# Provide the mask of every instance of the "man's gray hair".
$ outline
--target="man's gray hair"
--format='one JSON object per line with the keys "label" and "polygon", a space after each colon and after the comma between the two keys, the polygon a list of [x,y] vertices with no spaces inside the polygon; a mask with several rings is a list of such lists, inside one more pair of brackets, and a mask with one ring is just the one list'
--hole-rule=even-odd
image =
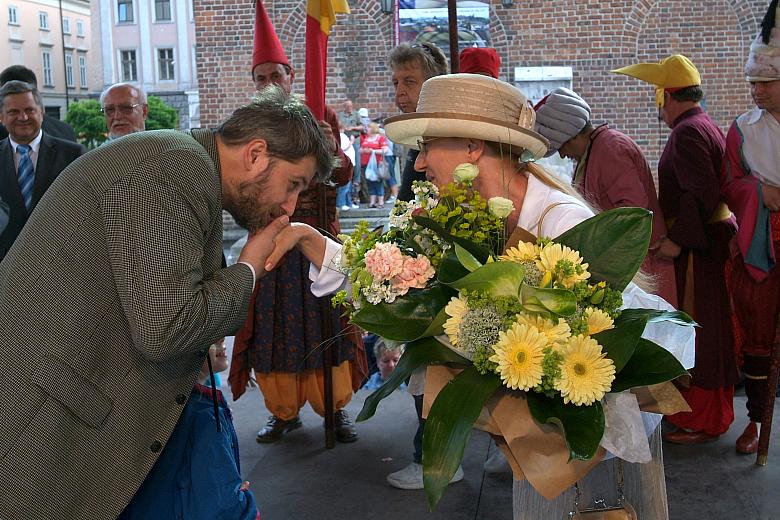
{"label": "man's gray hair", "polygon": [[104,89],[100,96],[99,101],[102,108],[104,100],[110,91],[115,88],[126,87],[131,89],[135,91],[134,94],[138,99],[140,104],[147,104],[147,95],[145,91],[139,86],[132,83],[126,82],[122,82],[111,85]]}
{"label": "man's gray hair", "polygon": [[446,57],[439,47],[431,43],[425,43],[410,45],[405,43],[397,46],[391,52],[388,58],[388,63],[391,70],[417,63],[426,79],[436,76],[447,74],[448,70],[448,65]]}
{"label": "man's gray hair", "polygon": [[287,161],[294,162],[309,156],[314,157],[316,162],[316,179],[327,180],[336,164],[336,158],[332,155],[333,146],[328,141],[311,112],[299,97],[286,93],[277,85],[268,85],[249,104],[236,109],[230,117],[218,128],[217,133],[227,146],[237,146],[245,144],[255,139],[261,139],[266,142],[268,154],[272,157]]}
{"label": "man's gray hair", "polygon": [[0,89],[0,110],[2,110],[6,96],[14,94],[23,94],[29,92],[31,92],[36,103],[43,111],[43,102],[40,93],[34,85],[22,81],[12,80],[4,84]]}

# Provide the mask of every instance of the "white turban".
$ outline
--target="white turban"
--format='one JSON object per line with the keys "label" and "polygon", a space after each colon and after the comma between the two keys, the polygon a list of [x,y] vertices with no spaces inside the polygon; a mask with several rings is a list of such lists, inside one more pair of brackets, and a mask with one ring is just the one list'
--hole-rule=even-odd
{"label": "white turban", "polygon": [[552,156],[567,141],[578,134],[590,120],[591,110],[588,104],[576,93],[564,87],[559,87],[547,96],[536,108],[536,131],[549,140],[550,144],[549,150],[546,156]]}
{"label": "white turban", "polygon": [[[771,81],[780,80],[780,28],[775,25],[780,17],[780,7],[776,7],[774,2],[762,23],[762,29],[751,44],[749,55],[744,71],[748,81]],[[775,13],[770,11],[774,7]]]}

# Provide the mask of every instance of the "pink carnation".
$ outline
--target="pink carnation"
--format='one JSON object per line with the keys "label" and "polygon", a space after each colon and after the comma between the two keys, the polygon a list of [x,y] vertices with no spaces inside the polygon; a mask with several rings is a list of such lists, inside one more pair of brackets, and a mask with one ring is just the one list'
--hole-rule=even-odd
{"label": "pink carnation", "polygon": [[403,270],[396,276],[392,280],[393,287],[398,290],[403,294],[411,288],[424,288],[429,280],[434,276],[435,270],[431,265],[427,257],[421,255],[416,258],[408,257],[404,257]]}
{"label": "pink carnation", "polygon": [[366,253],[365,257],[366,269],[375,281],[381,281],[388,280],[401,273],[404,265],[404,257],[400,250],[396,245],[389,243],[377,243],[374,248]]}

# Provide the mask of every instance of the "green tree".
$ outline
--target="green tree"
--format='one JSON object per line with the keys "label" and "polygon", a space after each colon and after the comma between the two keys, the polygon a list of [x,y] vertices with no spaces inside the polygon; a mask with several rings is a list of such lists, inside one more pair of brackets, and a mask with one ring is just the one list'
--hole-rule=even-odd
{"label": "green tree", "polygon": [[[107,140],[108,132],[104,116],[101,111],[99,101],[94,99],[86,99],[70,104],[65,120],[73,127],[81,143],[89,149],[93,149]],[[145,126],[146,130],[169,129],[178,128],[178,111],[166,104],[158,96],[148,96],[148,114]]]}

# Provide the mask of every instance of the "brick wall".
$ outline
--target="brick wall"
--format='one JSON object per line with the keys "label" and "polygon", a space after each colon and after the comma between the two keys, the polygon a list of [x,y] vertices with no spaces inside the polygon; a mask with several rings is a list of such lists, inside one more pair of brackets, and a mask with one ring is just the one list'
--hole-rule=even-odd
{"label": "brick wall", "polygon": [[[639,61],[656,61],[672,53],[686,53],[702,72],[708,111],[725,130],[735,116],[750,107],[751,101],[742,70],[749,46],[768,4],[768,0],[517,0],[513,6],[503,7],[499,0],[491,0],[491,37],[502,58],[502,79],[512,81],[515,66],[569,65],[574,69],[573,87],[594,107],[594,119],[608,122],[636,139],[654,165],[669,131],[657,121],[653,89],[635,79],[609,74],[608,70]],[[252,0],[194,0],[202,126],[214,126],[254,92],[250,76],[254,11]],[[389,72],[386,67],[386,57],[392,46],[393,17],[379,12],[379,0],[350,0],[352,15],[342,16],[330,36],[328,102],[337,105],[349,97],[357,107],[367,107],[373,117],[395,113]],[[296,71],[295,91],[303,92],[304,69],[305,0],[266,0],[265,5]]]}

